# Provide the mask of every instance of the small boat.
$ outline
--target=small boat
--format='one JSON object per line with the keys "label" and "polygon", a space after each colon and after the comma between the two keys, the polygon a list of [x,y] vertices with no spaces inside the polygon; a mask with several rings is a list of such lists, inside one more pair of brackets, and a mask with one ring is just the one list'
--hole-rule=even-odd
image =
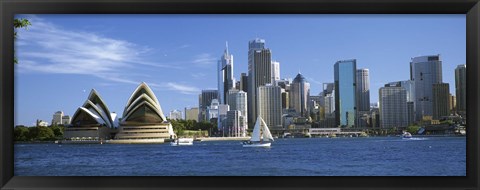
{"label": "small boat", "polygon": [[193,140],[194,142],[193,138],[177,138],[179,139],[175,139],[172,143],[171,141],[171,146],[178,146],[189,145],[193,145]]}
{"label": "small boat", "polygon": [[407,139],[412,138],[412,137],[411,133],[407,132],[405,132],[402,134],[402,138]]}
{"label": "small boat", "polygon": [[263,119],[259,116],[255,124],[251,138],[249,141],[243,142],[243,147],[270,147],[272,141],[273,143],[274,139],[271,134],[268,127]]}

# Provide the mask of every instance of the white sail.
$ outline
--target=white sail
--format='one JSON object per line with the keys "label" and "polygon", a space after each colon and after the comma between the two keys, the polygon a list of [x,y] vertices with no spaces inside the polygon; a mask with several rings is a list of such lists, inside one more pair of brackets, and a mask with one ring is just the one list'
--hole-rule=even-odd
{"label": "white sail", "polygon": [[260,141],[261,135],[261,131],[260,133],[261,127],[261,121],[260,123],[261,117],[258,117],[254,127],[252,135],[250,141]]}
{"label": "white sail", "polygon": [[267,125],[266,124],[263,119],[260,118],[260,119],[262,123],[262,129],[263,135],[262,133],[263,140],[268,141],[268,140],[273,141],[274,141],[274,140]]}

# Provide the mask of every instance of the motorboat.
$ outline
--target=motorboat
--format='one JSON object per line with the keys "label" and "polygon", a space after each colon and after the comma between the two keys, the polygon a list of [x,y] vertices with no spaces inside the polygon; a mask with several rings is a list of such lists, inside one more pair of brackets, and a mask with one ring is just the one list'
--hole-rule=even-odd
{"label": "motorboat", "polygon": [[401,136],[403,137],[401,138],[407,139],[412,138],[412,137],[411,133],[407,132],[404,132]]}
{"label": "motorboat", "polygon": [[270,147],[272,141],[273,143],[274,139],[271,134],[269,129],[264,120],[259,116],[255,124],[252,135],[250,140],[248,141],[243,142],[243,147]]}

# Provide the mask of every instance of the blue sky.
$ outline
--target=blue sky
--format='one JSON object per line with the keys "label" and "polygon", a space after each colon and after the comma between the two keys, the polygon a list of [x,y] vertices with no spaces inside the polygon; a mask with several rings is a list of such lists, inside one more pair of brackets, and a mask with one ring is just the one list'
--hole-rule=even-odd
{"label": "blue sky", "polygon": [[443,81],[450,84],[450,91],[454,95],[454,70],[456,66],[466,62],[466,32],[465,15],[17,15],[18,18],[29,18],[32,24],[27,30],[19,30],[16,45],[17,56],[20,62],[15,69],[15,124],[33,125],[36,119],[51,121],[53,113],[59,110],[70,116],[83,104],[92,88],[96,89],[104,99],[110,110],[121,114],[130,95],[140,82],[145,81],[150,85],[158,98],[165,114],[172,110],[198,106],[198,95],[202,89],[216,89],[216,63],[225,49],[225,40],[229,45],[229,51],[234,57],[234,73],[237,80],[242,72],[248,73],[247,61],[248,41],[258,37],[266,40],[266,46],[272,50],[272,59],[280,62],[281,78],[293,78],[300,71],[311,84],[311,94],[316,95],[320,92],[322,83],[333,82],[333,66],[336,61],[347,59],[357,59],[357,68],[369,68],[370,75],[371,102],[378,102],[378,89],[386,83],[396,81],[409,79],[409,61],[414,56],[440,54],[443,62]]}

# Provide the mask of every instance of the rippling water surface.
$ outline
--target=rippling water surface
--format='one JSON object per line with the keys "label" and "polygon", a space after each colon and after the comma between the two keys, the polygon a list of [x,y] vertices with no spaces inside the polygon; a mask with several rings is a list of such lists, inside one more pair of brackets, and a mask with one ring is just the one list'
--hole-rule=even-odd
{"label": "rippling water surface", "polygon": [[395,137],[370,137],[368,138],[329,138],[291,139],[276,139],[271,148],[243,148],[239,141],[195,142],[193,146],[181,146],[173,147],[168,144],[149,144],[145,145],[115,144],[76,145],[68,144],[59,145],[55,144],[15,144],[15,175],[20,176],[168,176],[280,176],[466,176],[466,137],[439,137],[417,138],[406,140]]}

